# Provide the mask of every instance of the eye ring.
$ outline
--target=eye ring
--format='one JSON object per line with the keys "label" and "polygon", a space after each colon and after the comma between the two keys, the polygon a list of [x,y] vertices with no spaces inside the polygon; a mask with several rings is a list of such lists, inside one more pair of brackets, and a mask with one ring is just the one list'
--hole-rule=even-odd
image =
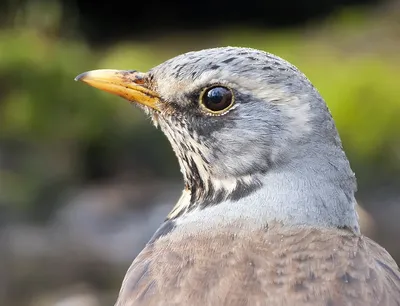
{"label": "eye ring", "polygon": [[233,91],[229,88],[224,86],[218,85],[214,85],[203,90],[200,95],[199,100],[201,107],[209,113],[216,115],[224,113],[228,111],[233,105],[235,101]]}

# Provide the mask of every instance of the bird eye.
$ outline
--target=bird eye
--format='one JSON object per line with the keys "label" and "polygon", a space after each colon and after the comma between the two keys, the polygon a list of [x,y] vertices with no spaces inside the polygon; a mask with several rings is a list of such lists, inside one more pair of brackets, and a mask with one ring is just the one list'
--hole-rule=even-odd
{"label": "bird eye", "polygon": [[207,89],[202,93],[200,98],[200,102],[204,108],[213,113],[220,113],[229,109],[233,104],[234,100],[232,91],[228,88],[220,86],[212,87]]}

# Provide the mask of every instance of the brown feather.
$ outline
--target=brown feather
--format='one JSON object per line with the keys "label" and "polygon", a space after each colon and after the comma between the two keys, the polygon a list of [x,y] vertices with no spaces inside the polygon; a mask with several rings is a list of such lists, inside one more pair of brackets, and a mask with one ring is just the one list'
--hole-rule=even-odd
{"label": "brown feather", "polygon": [[181,235],[173,232],[148,245],[136,258],[126,275],[116,306],[157,305],[228,305],[232,306],[259,305],[325,305],[329,306],[344,305],[400,305],[400,272],[395,262],[385,250],[367,237],[356,235],[345,230],[305,228],[288,229],[278,226],[274,226],[266,230],[253,231],[230,228],[221,229],[216,232],[209,232]]}

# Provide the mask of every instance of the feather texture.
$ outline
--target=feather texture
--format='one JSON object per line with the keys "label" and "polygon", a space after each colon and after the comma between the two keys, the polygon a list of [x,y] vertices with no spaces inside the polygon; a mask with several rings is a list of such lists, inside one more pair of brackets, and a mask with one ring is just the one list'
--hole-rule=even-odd
{"label": "feather texture", "polygon": [[207,232],[199,233],[194,236],[190,234],[175,237],[173,232],[146,246],[133,263],[126,275],[116,306],[159,305],[225,305],[229,306],[266,305],[325,305],[329,306],[344,305],[360,306],[375,305],[400,305],[400,273],[397,265],[385,250],[370,239],[344,230],[307,228],[287,228],[275,225],[265,230],[248,231],[229,226],[216,232]]}

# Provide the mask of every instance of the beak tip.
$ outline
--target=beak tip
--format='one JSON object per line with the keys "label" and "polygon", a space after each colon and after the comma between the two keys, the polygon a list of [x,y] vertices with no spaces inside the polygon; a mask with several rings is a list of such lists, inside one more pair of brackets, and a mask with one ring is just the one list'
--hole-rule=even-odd
{"label": "beak tip", "polygon": [[74,81],[83,81],[87,75],[87,72],[85,72],[80,74],[74,78]]}

